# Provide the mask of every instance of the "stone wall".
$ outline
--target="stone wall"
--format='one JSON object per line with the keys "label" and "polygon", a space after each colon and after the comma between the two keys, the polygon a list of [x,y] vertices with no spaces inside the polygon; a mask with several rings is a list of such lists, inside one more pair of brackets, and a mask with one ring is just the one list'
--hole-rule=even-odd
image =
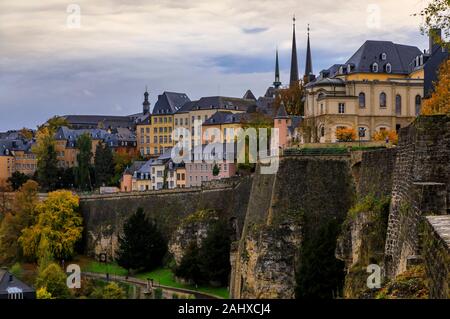
{"label": "stone wall", "polygon": [[234,245],[234,251],[231,256],[232,270],[230,290],[232,298],[293,298],[296,284],[295,278],[301,250],[304,241],[315,237],[318,226],[332,219],[342,222],[354,196],[354,186],[350,166],[350,156],[315,157],[307,156],[282,158],[277,175],[259,175],[257,170],[253,185],[242,237],[239,243]]}
{"label": "stone wall", "polygon": [[446,215],[444,216],[427,216],[426,218],[423,242],[423,254],[428,281],[428,286],[430,294],[429,298],[450,299],[450,215]]}
{"label": "stone wall", "polygon": [[409,262],[412,262],[421,255],[420,234],[420,227],[424,216],[448,214],[448,210],[450,183],[450,117],[444,116],[429,116],[427,117],[420,117],[411,125],[401,130],[400,133],[393,179],[392,201],[385,250],[385,256],[386,274],[391,278],[405,271]]}
{"label": "stone wall", "polygon": [[241,232],[245,217],[252,181],[252,177],[244,177],[238,182],[234,182],[221,188],[216,185],[211,188],[206,187],[193,189],[173,190],[153,191],[141,193],[84,196],[80,197],[80,206],[84,219],[84,241],[85,253],[92,256],[96,256],[100,253],[104,252],[113,257],[117,248],[117,239],[122,229],[124,221],[141,206],[148,216],[156,219],[161,228],[169,239],[181,220],[188,215],[200,210],[209,209],[217,211],[219,215],[233,222],[236,227],[237,235]]}

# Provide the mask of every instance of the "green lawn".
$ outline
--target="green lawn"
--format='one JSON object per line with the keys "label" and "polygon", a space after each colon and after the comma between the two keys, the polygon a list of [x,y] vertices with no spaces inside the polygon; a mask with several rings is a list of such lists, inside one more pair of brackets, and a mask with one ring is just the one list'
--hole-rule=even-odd
{"label": "green lawn", "polygon": [[[171,270],[167,268],[159,268],[149,272],[139,273],[132,276],[136,277],[140,279],[145,279],[149,278],[153,279],[157,283],[166,286],[177,288],[182,288],[194,290],[207,293],[225,298],[230,298],[226,287],[222,287],[200,286],[196,288],[194,286],[180,283],[175,281],[174,276]],[[106,264],[95,261],[91,261],[86,263],[82,269],[82,271],[97,273],[108,273],[114,275],[118,275],[123,276],[127,275],[127,270],[114,263]]]}

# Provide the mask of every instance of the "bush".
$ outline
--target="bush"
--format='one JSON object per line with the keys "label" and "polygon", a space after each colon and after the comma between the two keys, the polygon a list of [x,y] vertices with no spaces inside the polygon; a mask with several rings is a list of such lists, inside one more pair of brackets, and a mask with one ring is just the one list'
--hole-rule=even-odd
{"label": "bush", "polygon": [[102,299],[125,299],[125,292],[117,283],[113,282],[111,282],[103,288],[102,297]]}
{"label": "bush", "polygon": [[42,288],[38,288],[36,292],[36,298],[39,299],[54,299],[51,294],[52,293],[49,293],[45,287],[40,287]]}
{"label": "bush", "polygon": [[60,299],[68,298],[70,295],[70,293],[66,283],[67,276],[60,267],[60,266],[55,263],[50,263],[46,268],[39,272],[36,281],[36,288],[45,288],[47,292],[51,294],[52,297]]}
{"label": "bush", "polygon": [[373,138],[376,141],[386,141],[388,138],[388,141],[395,145],[398,143],[398,135],[396,131],[394,130],[381,130],[374,133]]}
{"label": "bush", "polygon": [[356,139],[356,133],[355,129],[351,128],[338,128],[336,131],[336,139],[340,142],[348,142],[355,141]]}

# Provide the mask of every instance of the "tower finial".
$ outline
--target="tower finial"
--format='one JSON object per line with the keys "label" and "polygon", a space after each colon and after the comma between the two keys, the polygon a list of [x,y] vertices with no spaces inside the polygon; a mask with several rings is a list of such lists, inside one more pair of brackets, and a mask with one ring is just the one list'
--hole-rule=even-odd
{"label": "tower finial", "polygon": [[307,48],[306,55],[305,72],[304,77],[303,79],[305,84],[306,84],[314,80],[315,77],[313,73],[312,58],[310,43],[310,26],[308,23],[307,28]]}
{"label": "tower finial", "polygon": [[293,29],[292,48],[291,59],[290,80],[290,87],[292,87],[296,85],[298,85],[299,79],[298,68],[297,55],[296,40],[295,27],[295,23],[296,19],[294,13],[293,20]]}

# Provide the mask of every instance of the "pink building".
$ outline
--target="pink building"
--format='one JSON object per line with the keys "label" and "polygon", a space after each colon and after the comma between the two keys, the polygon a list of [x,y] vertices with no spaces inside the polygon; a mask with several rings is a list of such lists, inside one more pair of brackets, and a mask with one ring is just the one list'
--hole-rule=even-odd
{"label": "pink building", "polygon": [[284,104],[281,104],[274,119],[274,128],[279,128],[279,147],[284,148],[288,147],[296,140],[300,141],[299,127],[303,117],[297,116],[289,116],[286,111]]}

